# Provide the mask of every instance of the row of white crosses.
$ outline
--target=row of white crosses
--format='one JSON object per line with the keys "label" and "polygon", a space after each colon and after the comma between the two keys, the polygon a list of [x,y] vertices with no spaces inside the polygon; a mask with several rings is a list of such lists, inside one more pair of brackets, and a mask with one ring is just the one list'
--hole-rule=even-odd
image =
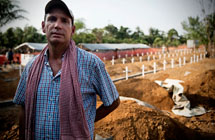
{"label": "row of white crosses", "polygon": [[[197,55],[196,57],[195,53],[192,58],[191,56],[190,63],[194,63],[199,61],[199,56]],[[125,79],[128,80],[128,72],[132,72],[131,71],[130,69],[129,71],[127,66],[125,67],[125,71],[122,71],[126,73],[126,75]],[[155,74],[157,71],[157,66],[155,61],[153,64],[153,73]],[[166,68],[166,64],[167,64],[166,60],[163,60],[163,69],[165,72]],[[146,75],[145,74],[145,67],[146,66],[142,65],[142,76]],[[171,68],[174,68],[174,59],[171,59]],[[182,62],[181,58],[179,58],[179,62],[178,66],[180,67],[182,66]],[[186,65],[186,57],[183,57],[183,65]],[[200,54],[200,60],[202,60],[204,56],[205,59],[205,53],[202,58],[202,54]]]}
{"label": "row of white crosses", "polygon": [[[178,53],[181,52],[181,56],[183,51],[184,53],[185,54],[192,53],[192,50],[175,50],[175,54],[173,53],[172,52],[172,57],[179,56]],[[160,52],[156,52],[154,53],[156,54],[152,56],[153,61],[154,60],[156,59],[155,55],[159,55],[157,56],[159,56],[159,60],[161,60],[162,54]],[[143,58],[142,58],[144,55],[144,53],[141,53],[142,56],[139,55],[139,53],[135,54],[137,55],[138,58],[139,56],[139,62],[142,62]],[[147,52],[147,61],[150,61],[150,58],[153,53],[154,52],[150,52],[150,55],[149,56],[149,52]],[[112,57],[111,64],[113,65],[115,64],[115,60],[113,55]],[[134,58],[132,53],[131,56],[131,63],[134,63]],[[124,57],[122,60],[123,65],[124,64],[126,63],[126,59]],[[166,58],[166,54],[164,52],[163,56],[164,60]],[[170,53],[166,53],[168,54],[168,58],[171,57],[171,54]],[[121,55],[118,55],[119,60],[121,57]],[[127,58],[128,56],[126,53],[125,57]],[[105,56],[103,59],[106,60]],[[200,53],[200,50],[199,51]]]}

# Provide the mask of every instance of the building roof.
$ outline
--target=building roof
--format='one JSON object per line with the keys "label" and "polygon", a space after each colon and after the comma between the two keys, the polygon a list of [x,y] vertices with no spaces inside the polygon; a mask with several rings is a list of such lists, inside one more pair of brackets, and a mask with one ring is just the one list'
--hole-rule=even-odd
{"label": "building roof", "polygon": [[18,46],[14,48],[15,50],[19,49],[23,47],[27,47],[35,51],[40,51],[48,44],[46,43],[33,43],[25,42],[27,43],[23,43]]}
{"label": "building roof", "polygon": [[81,43],[79,44],[83,46],[83,47],[92,51],[101,51],[116,50],[116,49],[121,50],[136,49],[144,49],[151,48],[147,45],[143,44],[124,44],[126,43],[118,44],[91,44],[85,43]]}
{"label": "building roof", "polygon": [[[82,48],[84,48],[91,51],[104,51],[117,50],[121,50],[138,49],[144,49],[151,48],[147,45],[143,44],[124,44],[126,43],[118,44],[107,44],[109,43],[103,44],[93,44],[83,43],[78,44],[84,47]],[[46,43],[35,43],[25,42],[27,43],[23,43],[13,49],[17,50],[20,49],[24,48],[23,49],[27,47],[28,48],[32,49],[34,51],[40,51],[48,44]]]}

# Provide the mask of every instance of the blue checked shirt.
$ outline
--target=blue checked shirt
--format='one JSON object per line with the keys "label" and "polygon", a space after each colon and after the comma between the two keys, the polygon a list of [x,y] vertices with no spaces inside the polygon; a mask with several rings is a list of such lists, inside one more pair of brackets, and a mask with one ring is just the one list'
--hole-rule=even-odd
{"label": "blue checked shirt", "polygon": [[[89,130],[91,135],[91,139],[93,139],[94,123],[96,112],[96,95],[99,95],[103,102],[104,106],[110,106],[119,96],[117,91],[114,85],[105,69],[105,65],[98,57],[79,48],[77,49],[78,71],[79,81],[81,86],[81,90],[85,114],[87,121]],[[54,76],[48,61],[47,52],[45,54],[45,61],[38,88],[37,95],[36,111],[35,122],[35,140],[49,139],[54,140],[54,139],[58,140],[60,137],[59,107],[59,98],[60,80],[61,70]],[[27,64],[22,74],[13,102],[20,105],[25,105],[25,95],[26,85],[28,77],[28,73],[35,59],[34,58]]]}

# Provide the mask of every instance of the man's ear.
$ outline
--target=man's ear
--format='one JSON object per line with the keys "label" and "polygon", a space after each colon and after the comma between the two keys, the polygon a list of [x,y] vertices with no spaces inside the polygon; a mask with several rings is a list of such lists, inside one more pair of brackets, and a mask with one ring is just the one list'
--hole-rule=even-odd
{"label": "man's ear", "polygon": [[46,33],[45,26],[45,22],[43,20],[41,24],[42,25],[42,29],[43,33]]}
{"label": "man's ear", "polygon": [[71,35],[73,35],[75,32],[75,28],[76,28],[74,24],[72,27],[72,31]]}

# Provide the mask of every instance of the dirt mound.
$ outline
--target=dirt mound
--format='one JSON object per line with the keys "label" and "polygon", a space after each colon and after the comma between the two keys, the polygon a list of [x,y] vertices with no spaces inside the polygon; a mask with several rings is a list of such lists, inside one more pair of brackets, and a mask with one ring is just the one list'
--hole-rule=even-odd
{"label": "dirt mound", "polygon": [[191,106],[194,106],[201,105],[208,109],[215,108],[215,70],[208,70],[208,71],[198,74],[194,80],[185,82],[184,86],[187,88],[187,91],[185,95],[186,95],[191,102]]}
{"label": "dirt mound", "polygon": [[13,98],[15,94],[16,88],[18,84],[19,80],[19,71],[17,70],[12,69],[4,72],[0,72],[0,86],[1,84],[0,93],[0,101],[8,100]]}
{"label": "dirt mound", "polygon": [[132,140],[136,139],[139,140],[168,140],[195,139],[199,139],[203,137],[201,136],[195,132],[185,127],[162,113],[152,109],[138,105],[133,101],[121,101],[121,103],[119,107],[113,112],[105,118],[101,120],[95,124],[95,133],[107,138],[113,136],[114,139],[119,140],[119,139]]}
{"label": "dirt mound", "polygon": [[147,79],[137,78],[135,79],[130,79],[126,81],[121,81],[123,82],[116,83],[116,87],[121,97],[122,96],[123,96],[135,98],[141,100],[150,104],[162,110],[171,110],[174,104],[166,89],[163,88],[159,86],[159,85],[152,81]]}

